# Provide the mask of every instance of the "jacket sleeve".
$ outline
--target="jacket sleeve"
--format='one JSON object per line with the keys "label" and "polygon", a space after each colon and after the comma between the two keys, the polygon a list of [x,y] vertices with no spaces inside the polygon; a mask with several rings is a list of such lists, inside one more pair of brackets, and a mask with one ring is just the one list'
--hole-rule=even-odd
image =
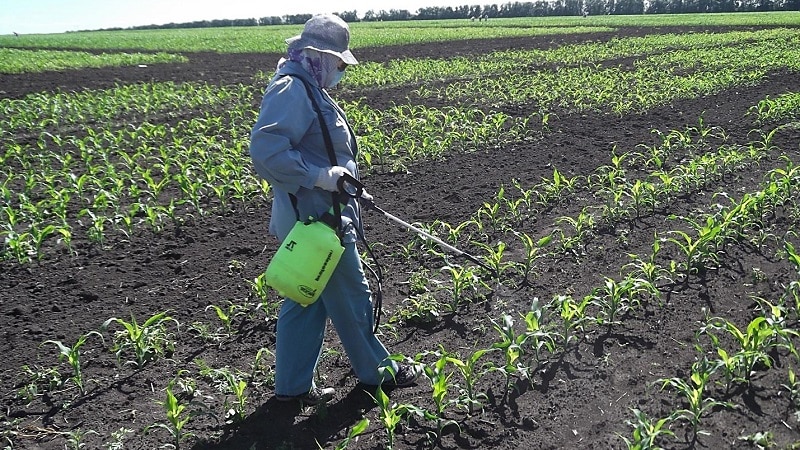
{"label": "jacket sleeve", "polygon": [[264,94],[258,119],[252,130],[249,151],[255,169],[259,176],[275,187],[292,194],[296,193],[301,187],[313,189],[320,168],[305,161],[297,148],[300,142],[316,118],[315,112],[302,83],[287,76],[273,81]]}

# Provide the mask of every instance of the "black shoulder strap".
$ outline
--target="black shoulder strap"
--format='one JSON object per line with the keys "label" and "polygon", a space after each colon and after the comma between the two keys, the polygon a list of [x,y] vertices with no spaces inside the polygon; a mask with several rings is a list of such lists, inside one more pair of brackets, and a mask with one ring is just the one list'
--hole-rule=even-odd
{"label": "black shoulder strap", "polygon": [[[315,110],[321,127],[326,148],[331,166],[338,166],[338,165],[329,130],[325,121],[320,107],[308,83],[300,77],[293,77],[301,82],[304,86]],[[332,203],[335,221],[335,227],[340,238],[344,235],[341,224],[341,207],[337,193],[333,191],[332,196]],[[281,75],[285,77],[290,75]]]}

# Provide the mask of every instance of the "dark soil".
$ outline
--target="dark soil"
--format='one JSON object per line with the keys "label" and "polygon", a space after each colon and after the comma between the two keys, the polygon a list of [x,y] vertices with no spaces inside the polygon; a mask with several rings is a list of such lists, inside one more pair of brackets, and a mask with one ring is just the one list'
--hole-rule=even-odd
{"label": "dark soil", "polygon": [[[233,424],[224,424],[224,403],[234,402],[202,377],[198,358],[213,368],[227,367],[249,373],[259,348],[274,349],[273,316],[253,308],[235,319],[233,334],[217,342],[202,339],[190,325],[201,321],[216,329],[219,322],[208,306],[229,301],[255,306],[249,282],[262,271],[277,243],[266,232],[270,205],[257,201],[245,210],[201,217],[160,234],[139,233],[108,248],[80,247],[78,256],[56,255],[22,267],[5,261],[0,272],[0,352],[6,356],[0,383],[2,444],[21,449],[61,449],[75,431],[96,431],[85,436],[86,448],[102,448],[121,427],[129,429],[124,448],[153,449],[171,441],[165,429],[145,427],[167,420],[160,405],[168,382],[185,368],[184,378],[198,379],[196,414],[185,428],[192,434],[181,447],[199,449],[294,449],[333,448],[364,415],[372,421],[366,433],[347,447],[362,449],[386,448],[386,435],[372,397],[355,380],[332,328],[319,367],[321,383],[337,388],[334,400],[324,409],[275,402],[268,384],[249,387],[245,419]],[[459,424],[446,427],[440,440],[431,444],[434,422],[414,417],[398,426],[395,448],[625,448],[621,435],[630,438],[634,407],[656,419],[686,405],[677,394],[654,384],[659,378],[684,377],[698,356],[694,339],[705,313],[722,316],[743,328],[755,315],[753,296],[775,301],[797,275],[785,260],[775,256],[780,247],[772,240],[759,250],[746,243],[733,243],[722,257],[721,267],[690,278],[688,283],[662,285],[662,295],[631,311],[615,329],[588,324],[585,336],[565,352],[544,361],[507,391],[499,372],[486,374],[477,385],[487,397],[482,408],[470,415],[452,405],[445,415]],[[587,176],[610,161],[613,147],[626,152],[654,142],[653,129],[668,131],[697,125],[701,115],[708,125],[723,128],[733,142],[746,143],[755,124],[745,113],[761,99],[800,89],[797,73],[776,73],[759,83],[709,97],[686,100],[639,115],[559,114],[541,139],[409,165],[405,173],[369,173],[364,180],[379,206],[408,221],[462,223],[503,187],[512,191],[514,179],[529,187],[558,170],[570,176]],[[519,326],[535,297],[545,303],[555,296],[572,293],[577,300],[603,284],[604,276],[617,278],[634,253],[647,255],[655,233],[683,226],[671,215],[688,215],[722,201],[711,196],[723,190],[735,198],[754,191],[782,152],[800,164],[800,130],[777,132],[773,156],[757,166],[736,173],[640,219],[613,224],[596,232],[578,255],[557,252],[539,261],[529,284],[507,296],[486,292],[426,325],[393,322],[381,334],[389,350],[410,357],[444,349],[463,357],[500,339],[492,324],[508,312]],[[774,368],[757,372],[750,385],[728,391],[712,385],[707,395],[739,405],[735,408],[717,407],[703,415],[698,439],[683,421],[670,426],[677,436],[658,441],[665,448],[747,448],[741,437],[769,431],[781,448],[800,441],[794,403],[785,388],[787,368],[797,369],[797,361],[782,350],[774,354]],[[103,69],[0,76],[0,93],[14,99],[33,92],[108,88],[118,83],[199,80],[223,84],[250,83],[255,70],[271,70],[280,55],[248,54],[189,54],[189,63],[133,69]],[[70,344],[111,317],[140,320],[166,310],[181,326],[169,325],[178,343],[172,354],[140,369],[119,366],[109,350],[111,331],[90,337],[82,353],[87,394],[68,387],[40,395],[28,404],[16,394],[30,379],[22,367],[69,369],[48,339]],[[407,279],[426,266],[438,280],[443,262],[421,252],[408,259],[397,256],[397,248],[411,239],[406,231],[372,212],[366,214],[368,241],[382,244],[384,323],[393,319],[409,294]],[[618,33],[442,43],[356,51],[361,61],[481,54],[510,48],[545,48],[566,43],[657,33],[700,30],[626,29]],[[558,217],[575,214],[593,201],[587,190],[522,224],[516,229],[538,237],[551,232]],[[391,401],[432,408],[431,387],[423,376],[416,386],[390,392]],[[409,91],[335,91],[340,98],[364,97],[372,108],[383,108],[408,96]],[[767,230],[781,237],[799,224],[781,209],[766,219]],[[518,243],[510,244],[510,252],[520,252]],[[451,380],[463,385],[457,373]]]}

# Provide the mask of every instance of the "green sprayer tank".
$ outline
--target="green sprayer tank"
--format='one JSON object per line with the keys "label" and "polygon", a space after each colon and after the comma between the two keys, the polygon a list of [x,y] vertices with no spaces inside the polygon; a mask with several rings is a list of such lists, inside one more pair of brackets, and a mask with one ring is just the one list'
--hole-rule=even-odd
{"label": "green sprayer tank", "polygon": [[306,222],[298,221],[284,240],[270,262],[265,272],[266,284],[277,290],[280,296],[290,299],[304,306],[308,306],[316,301],[330,278],[340,259],[344,249],[335,231],[328,225],[321,221],[314,221]]}

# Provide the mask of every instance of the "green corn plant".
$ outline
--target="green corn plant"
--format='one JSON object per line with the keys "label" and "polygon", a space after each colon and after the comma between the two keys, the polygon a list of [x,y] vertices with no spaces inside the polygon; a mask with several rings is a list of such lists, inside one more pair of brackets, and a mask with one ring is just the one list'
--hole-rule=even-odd
{"label": "green corn plant", "polygon": [[613,224],[622,220],[630,217],[629,208],[623,200],[626,195],[627,182],[618,182],[613,186],[603,186],[597,191],[596,195],[600,197],[605,198],[605,202],[602,206],[600,215],[607,224]]}
{"label": "green corn plant", "polygon": [[524,255],[524,259],[520,266],[524,285],[530,285],[530,276],[534,271],[535,262],[540,256],[541,249],[545,247],[551,242],[553,237],[552,234],[546,236],[535,241],[531,236],[523,232],[519,232],[515,231],[514,234],[519,238],[523,245],[525,250]]}
{"label": "green corn plant", "polygon": [[448,355],[440,346],[441,352],[432,353],[439,358],[431,365],[423,365],[423,373],[431,384],[434,410],[425,415],[436,423],[435,442],[438,442],[441,437],[444,430],[447,426],[454,425],[458,427],[458,423],[454,420],[445,418],[445,414],[447,407],[454,402],[448,399],[448,391],[453,388],[450,383],[453,373],[445,371],[448,360]]}
{"label": "green corn plant", "polygon": [[490,203],[485,201],[476,214],[477,220],[480,221],[485,218],[485,225],[489,227],[496,232],[502,231],[503,215],[500,202]]}
{"label": "green corn plant", "polygon": [[547,305],[541,305],[539,301],[538,297],[534,297],[529,310],[523,317],[526,327],[525,333],[526,337],[524,342],[526,347],[532,349],[531,360],[536,363],[537,367],[540,365],[544,357],[543,352],[546,351],[552,354],[556,351],[557,334],[548,328],[544,314]]}
{"label": "green corn plant", "polygon": [[490,319],[494,329],[498,332],[500,340],[495,342],[491,346],[492,349],[496,349],[502,352],[504,360],[503,366],[490,365],[487,371],[496,371],[501,373],[505,380],[504,399],[507,395],[514,384],[514,377],[528,378],[528,368],[523,362],[524,348],[524,344],[527,337],[525,334],[518,334],[514,328],[514,321],[510,314],[503,314],[501,318],[500,322]]}
{"label": "green corn plant", "polygon": [[216,305],[209,305],[205,310],[213,309],[223,326],[224,331],[229,335],[233,334],[233,323],[236,317],[244,313],[246,307],[242,305],[236,304],[228,300],[228,304],[226,308]]}
{"label": "green corn plant", "polygon": [[227,397],[224,403],[225,413],[225,418],[231,423],[236,423],[240,422],[246,418],[247,397],[245,391],[248,386],[247,381],[236,375],[230,370],[226,368],[214,369],[225,381],[227,385],[227,390],[234,395],[235,400],[232,404],[228,402]]}
{"label": "green corn plant", "polygon": [[671,415],[660,419],[653,420],[642,411],[637,408],[631,408],[634,415],[634,420],[626,420],[626,423],[633,428],[631,439],[621,436],[628,450],[651,450],[662,449],[657,443],[661,438],[676,436],[669,428],[670,423],[674,420]]}
{"label": "green corn plant", "polygon": [[584,252],[584,243],[594,230],[595,226],[595,216],[588,211],[588,207],[582,210],[576,218],[565,216],[560,217],[556,220],[556,224],[566,223],[571,226],[574,232],[570,236],[560,228],[556,229],[560,235],[561,247],[564,252],[571,252],[576,256],[581,256]]}
{"label": "green corn plant", "polygon": [[133,360],[126,361],[125,364],[132,364],[139,368],[154,360],[159,356],[170,354],[174,351],[174,344],[165,324],[172,321],[177,325],[178,321],[168,316],[166,312],[155,313],[140,326],[132,314],[130,323],[120,318],[111,317],[103,323],[103,329],[107,329],[112,322],[123,326],[123,330],[115,332],[115,343],[114,350],[119,361],[128,351],[133,353]]}
{"label": "green corn plant", "polygon": [[653,286],[657,287],[659,282],[669,278],[669,270],[661,266],[656,260],[661,248],[661,240],[655,231],[651,247],[652,250],[649,256],[645,259],[636,254],[627,254],[633,261],[625,264],[624,269],[631,270],[630,275],[644,279]]}
{"label": "green corn plant", "polygon": [[478,242],[474,242],[474,244],[483,249],[486,253],[482,258],[484,261],[492,270],[496,276],[501,277],[505,272],[505,271],[514,267],[518,264],[512,261],[508,261],[504,262],[503,259],[505,254],[506,246],[505,242],[499,241],[495,247],[489,244]]}
{"label": "green corn plant", "polygon": [[59,231],[55,225],[50,224],[40,228],[37,224],[30,227],[30,234],[32,238],[35,255],[38,260],[41,260],[44,255],[41,250],[44,240],[48,237]]}
{"label": "green corn plant", "polygon": [[[718,317],[709,319],[708,323],[700,331],[708,335],[725,365],[726,370],[730,372],[730,377],[735,381],[739,381],[749,384],[754,370],[761,364],[771,368],[772,360],[768,353],[776,344],[776,336],[775,329],[771,327],[765,317],[760,316],[753,319],[744,330],[740,330],[736,325],[726,319]],[[718,336],[714,332],[717,331],[725,331],[740,345],[729,355],[725,351],[720,352],[721,344]]]}
{"label": "green corn plant", "polygon": [[481,280],[474,268],[453,265],[449,265],[440,269],[450,275],[450,283],[444,289],[450,291],[451,297],[448,305],[451,312],[457,311],[459,305],[468,299],[467,294],[477,295],[479,286],[489,287],[486,283]]}
{"label": "green corn plant", "polygon": [[543,190],[541,199],[543,208],[549,205],[561,203],[569,195],[574,192],[578,180],[578,176],[567,177],[562,174],[554,167],[552,180],[547,178],[543,178],[541,183],[537,186]]}
{"label": "green corn plant", "polygon": [[708,434],[700,428],[701,417],[716,407],[725,407],[734,408],[735,404],[716,400],[706,395],[706,387],[711,377],[720,365],[704,358],[693,363],[689,379],[685,380],[679,377],[657,380],[656,382],[662,385],[662,390],[669,387],[675,390],[682,398],[687,407],[673,413],[675,419],[686,420],[692,427],[694,442],[699,434]]}
{"label": "green corn plant", "polygon": [[718,259],[717,250],[717,240],[722,230],[722,225],[715,221],[713,217],[709,216],[705,225],[699,227],[695,230],[699,233],[696,238],[691,237],[689,234],[680,230],[670,230],[668,233],[679,237],[668,237],[665,241],[673,243],[683,252],[684,261],[682,263],[682,267],[684,271],[684,285],[688,284],[690,275],[697,274],[707,269],[710,264],[716,264]]}
{"label": "green corn plant", "polygon": [[486,372],[485,364],[479,366],[478,362],[484,355],[493,350],[489,349],[478,349],[470,354],[466,359],[462,360],[452,353],[448,354],[446,358],[447,362],[454,365],[464,380],[464,387],[459,389],[459,396],[457,403],[460,407],[465,407],[469,415],[474,414],[476,406],[482,408],[483,403],[487,398],[486,394],[481,392],[477,392],[476,387],[477,383]]}
{"label": "green corn plant", "polygon": [[160,428],[167,431],[172,438],[172,444],[176,450],[180,448],[181,443],[185,440],[195,435],[183,429],[191,418],[191,414],[187,409],[187,405],[181,403],[172,391],[174,380],[166,386],[166,397],[163,402],[159,402],[164,409],[167,418],[167,422],[157,422],[145,428],[145,432],[149,432],[150,429],[156,428]]}
{"label": "green corn plant", "polygon": [[[352,441],[362,434],[369,428],[370,422],[368,418],[364,417],[352,427],[348,433],[347,437],[335,445],[334,450],[345,450],[350,443]],[[324,448],[317,440],[316,442],[319,450],[324,450]]]}
{"label": "green corn plant", "polygon": [[573,341],[578,341],[583,338],[577,334],[585,330],[585,324],[592,319],[587,313],[587,308],[592,302],[592,294],[585,296],[580,302],[576,302],[571,295],[557,295],[552,302],[553,307],[559,312],[562,323],[559,337],[561,342],[562,350],[566,351]]}
{"label": "green corn plant", "polygon": [[251,294],[261,300],[261,302],[266,302],[269,300],[269,296],[270,288],[266,281],[266,274],[267,273],[263,272],[255,277],[252,282],[248,282],[251,288]]}
{"label": "green corn plant", "polygon": [[[468,229],[470,227],[474,226],[479,229],[476,219],[469,219],[455,226],[452,226],[446,222],[440,222],[445,229],[447,236],[446,240],[453,244],[457,244],[462,238],[464,234]],[[468,239],[468,237],[464,239]]]}
{"label": "green corn plant", "polygon": [[606,277],[604,281],[603,287],[595,289],[591,295],[595,304],[599,306],[600,310],[600,314],[597,318],[598,323],[607,325],[609,332],[613,326],[620,323],[619,317],[629,311],[637,307],[641,304],[640,295],[647,294],[654,296],[658,296],[658,290],[649,282],[643,279],[636,278],[629,275],[625,278],[619,281]]}
{"label": "green corn plant", "polygon": [[795,372],[789,367],[787,375],[787,384],[780,384],[788,391],[790,404],[795,410],[800,409],[800,380],[798,380]]}
{"label": "green corn plant", "polygon": [[83,377],[80,350],[90,336],[94,335],[103,339],[103,337],[99,332],[91,331],[82,335],[77,339],[76,343],[69,347],[65,345],[60,341],[51,340],[45,341],[45,344],[55,344],[59,351],[59,360],[66,360],[72,369],[72,374],[71,379],[79,389],[82,395],[86,393],[85,386],[85,381]]}
{"label": "green corn plant", "polygon": [[656,202],[655,195],[655,186],[651,183],[641,180],[637,180],[629,186],[629,189],[623,191],[623,194],[629,197],[633,205],[634,219],[639,219],[643,213],[643,209],[649,207],[652,213],[654,213]]}
{"label": "green corn plant", "polygon": [[379,409],[379,418],[386,432],[386,449],[389,450],[393,449],[395,445],[395,438],[397,427],[403,419],[409,413],[408,405],[393,403],[379,385],[374,396],[370,395]]}

